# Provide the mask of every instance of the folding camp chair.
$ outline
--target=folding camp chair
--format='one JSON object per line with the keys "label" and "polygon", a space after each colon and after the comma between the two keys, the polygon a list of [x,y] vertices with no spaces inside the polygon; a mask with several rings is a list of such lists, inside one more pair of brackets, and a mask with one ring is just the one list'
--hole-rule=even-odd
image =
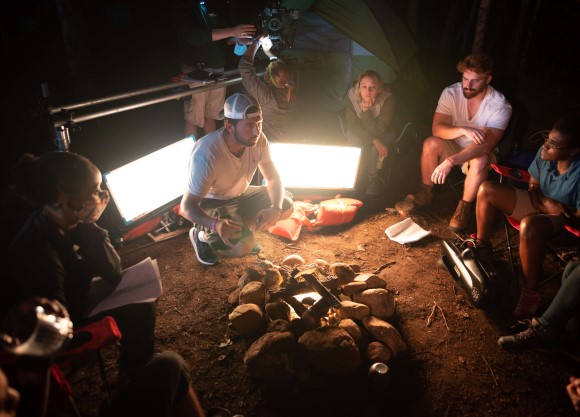
{"label": "folding camp chair", "polygon": [[[47,416],[60,415],[62,411],[68,408],[75,416],[82,417],[73,398],[73,392],[69,381],[73,374],[90,360],[96,356],[99,363],[99,368],[104,390],[108,401],[110,401],[110,389],[102,356],[101,350],[118,342],[121,338],[121,334],[114,319],[109,315],[99,321],[88,324],[74,331],[72,340],[67,349],[59,354],[50,369],[51,381],[48,402]],[[0,365],[10,373],[15,369],[17,357],[0,351]]]}
{"label": "folding camp chair", "polygon": [[104,391],[108,400],[110,400],[110,387],[102,354],[102,349],[115,344],[121,340],[121,333],[113,317],[107,316],[100,320],[81,327],[74,332],[73,339],[69,345],[67,350],[59,354],[56,361],[66,377],[70,379],[76,372],[92,358],[96,357],[97,360]]}
{"label": "folding camp chair", "polygon": [[[506,180],[510,180],[516,183],[525,184],[529,183],[530,175],[526,170],[494,164],[490,165],[499,175],[499,182],[502,183]],[[511,270],[514,277],[516,276],[516,270],[513,251],[518,247],[511,244],[512,234],[510,233],[510,229],[514,229],[518,231],[520,229],[518,221],[506,215],[504,221],[504,226],[508,252]],[[566,230],[578,238],[580,238],[580,230],[567,225],[565,225]],[[567,262],[551,249],[550,245],[548,245],[548,250],[550,250],[560,262],[563,268]]]}

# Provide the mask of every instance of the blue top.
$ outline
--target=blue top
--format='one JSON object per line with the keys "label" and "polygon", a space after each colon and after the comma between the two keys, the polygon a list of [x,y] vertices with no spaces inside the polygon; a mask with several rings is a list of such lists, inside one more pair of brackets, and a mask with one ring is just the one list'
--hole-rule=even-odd
{"label": "blue top", "polygon": [[531,176],[540,181],[540,189],[544,195],[569,207],[574,207],[580,211],[580,157],[577,157],[572,163],[566,173],[562,175],[558,174],[555,161],[545,161],[541,159],[541,148],[540,148],[528,170]]}

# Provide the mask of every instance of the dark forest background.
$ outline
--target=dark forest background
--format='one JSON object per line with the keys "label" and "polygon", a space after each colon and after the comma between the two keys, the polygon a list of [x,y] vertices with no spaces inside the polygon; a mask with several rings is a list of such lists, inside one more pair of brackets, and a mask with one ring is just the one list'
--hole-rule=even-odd
{"label": "dark forest background", "polygon": [[[4,184],[8,181],[9,167],[24,150],[39,153],[54,148],[46,119],[46,106],[68,104],[166,83],[178,72],[179,64],[175,59],[174,42],[175,36],[168,18],[168,1],[106,0],[2,0],[0,28],[2,43],[2,88],[3,152],[1,176]],[[521,141],[538,129],[547,129],[561,112],[580,112],[578,103],[580,64],[580,0],[385,0],[408,26],[420,47],[419,60],[430,87],[428,95],[435,100],[444,86],[459,79],[454,67],[457,60],[475,48],[490,54],[496,61],[494,85],[519,107],[519,113],[525,121]],[[72,150],[86,154],[104,170],[110,169],[180,138],[183,126],[180,102],[174,101],[84,123],[72,132]],[[208,7],[217,10],[225,26],[252,21],[268,2],[253,0],[207,0]],[[48,83],[50,94],[49,98],[42,98],[41,83]],[[423,116],[431,118],[431,109]]]}

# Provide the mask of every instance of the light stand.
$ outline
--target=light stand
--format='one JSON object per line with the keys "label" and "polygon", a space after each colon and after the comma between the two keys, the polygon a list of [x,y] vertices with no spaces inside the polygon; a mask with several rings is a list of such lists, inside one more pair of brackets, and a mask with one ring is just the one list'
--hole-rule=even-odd
{"label": "light stand", "polygon": [[[76,124],[87,121],[123,112],[178,99],[214,89],[242,83],[237,70],[223,72],[225,80],[205,80],[179,81],[143,89],[77,103],[54,107],[50,106],[47,109],[49,120],[54,136],[54,142],[58,151],[69,151],[71,142],[70,131]],[[112,105],[102,110],[85,113],[78,113],[80,111],[105,105]],[[129,101],[126,105],[114,105],[121,101]],[[262,76],[264,71],[258,73],[258,76]],[[44,84],[43,91],[47,88]],[[176,93],[176,89],[182,89]]]}

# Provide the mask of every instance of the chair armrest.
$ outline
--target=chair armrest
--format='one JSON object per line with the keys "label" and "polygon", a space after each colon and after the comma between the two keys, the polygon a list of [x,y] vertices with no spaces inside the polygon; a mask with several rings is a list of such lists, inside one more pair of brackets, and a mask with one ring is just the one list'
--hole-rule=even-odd
{"label": "chair armrest", "polygon": [[494,164],[491,164],[492,169],[493,169],[500,175],[511,179],[515,181],[521,182],[528,183],[530,179],[530,174],[526,170]]}
{"label": "chair armrest", "polygon": [[574,228],[572,226],[566,225],[565,228],[571,233],[575,235],[575,236],[580,238],[580,229]]}
{"label": "chair armrest", "polygon": [[88,353],[95,352],[102,348],[117,342],[121,339],[121,333],[114,319],[109,315],[99,321],[91,323],[79,328],[74,331],[73,338],[68,348],[57,356],[57,362],[62,363],[69,359],[84,355]]}

